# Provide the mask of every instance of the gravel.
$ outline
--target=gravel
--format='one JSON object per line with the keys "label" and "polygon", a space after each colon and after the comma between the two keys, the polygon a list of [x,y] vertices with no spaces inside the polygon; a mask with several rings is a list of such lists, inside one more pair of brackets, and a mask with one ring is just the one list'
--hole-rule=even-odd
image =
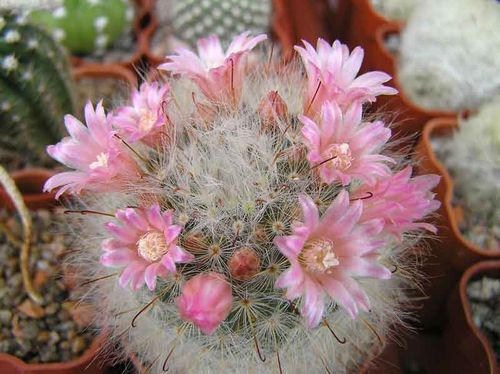
{"label": "gravel", "polygon": [[491,344],[496,355],[497,362],[500,363],[500,279],[491,278],[486,276],[477,280],[471,281],[467,287],[467,294],[469,298],[471,306],[474,321],[479,328],[484,332]]}
{"label": "gravel", "polygon": [[[93,338],[92,333],[85,329],[84,325],[76,323],[74,316],[79,314],[79,309],[83,307],[67,299],[72,295],[62,280],[60,264],[67,245],[63,235],[55,233],[57,213],[53,213],[47,210],[42,210],[32,213],[34,233],[30,259],[30,274],[34,275],[34,284],[44,299],[40,306],[30,300],[24,289],[19,264],[19,247],[8,241],[4,233],[0,232],[0,351],[11,354],[28,363],[64,362],[76,358],[88,348]],[[16,238],[22,238],[22,229],[16,216],[9,215],[4,211],[0,211],[0,220]]]}

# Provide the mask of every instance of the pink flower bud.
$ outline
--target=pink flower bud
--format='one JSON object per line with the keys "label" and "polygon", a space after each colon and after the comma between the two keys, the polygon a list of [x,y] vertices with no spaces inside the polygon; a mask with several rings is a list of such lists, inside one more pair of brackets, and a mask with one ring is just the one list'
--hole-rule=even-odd
{"label": "pink flower bud", "polygon": [[241,248],[236,251],[231,257],[228,264],[230,273],[235,279],[243,281],[247,280],[251,278],[258,273],[260,266],[260,260],[258,256],[255,251],[250,248]]}
{"label": "pink flower bud", "polygon": [[263,130],[273,128],[278,121],[284,121],[288,112],[287,106],[285,102],[278,93],[277,91],[270,91],[261,101],[258,108],[258,112],[261,119],[262,123]]}
{"label": "pink flower bud", "polygon": [[182,294],[175,299],[181,318],[191,322],[199,328],[204,333],[208,335],[212,334],[229,314],[232,306],[232,300],[231,287],[221,274],[211,272],[197,275],[187,281],[182,290]]}

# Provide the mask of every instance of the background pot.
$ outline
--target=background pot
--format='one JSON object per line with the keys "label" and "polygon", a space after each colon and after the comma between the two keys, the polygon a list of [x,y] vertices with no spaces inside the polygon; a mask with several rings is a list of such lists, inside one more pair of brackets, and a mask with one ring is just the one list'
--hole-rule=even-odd
{"label": "background pot", "polygon": [[[444,111],[428,110],[419,106],[410,99],[405,93],[398,79],[397,68],[397,55],[387,49],[385,40],[391,35],[400,34],[403,26],[401,23],[383,24],[374,31],[374,40],[369,51],[370,70],[378,70],[386,72],[394,78],[389,84],[399,91],[398,95],[388,96],[382,96],[378,97],[375,106],[378,110],[396,115],[396,126],[394,131],[400,136],[410,136],[421,133],[424,125],[433,118],[443,117],[450,118],[455,118],[457,113]],[[369,0],[364,1],[369,2]]]}
{"label": "background pot", "polygon": [[376,31],[381,27],[387,25],[391,25],[395,26],[401,24],[385,18],[375,10],[370,0],[340,0],[339,10],[349,9],[343,12],[348,15],[347,29],[345,32],[346,41],[351,48],[360,46],[364,49],[365,53],[364,63],[362,69],[363,72],[373,70],[376,63],[376,53],[372,53],[372,50],[375,50],[376,36]]}
{"label": "background pot", "polygon": [[438,199],[442,204],[438,212],[436,212],[439,238],[429,242],[432,251],[424,270],[430,281],[424,286],[429,297],[424,303],[423,308],[419,313],[424,326],[439,326],[442,321],[445,304],[448,297],[463,271],[475,262],[495,258],[500,258],[500,251],[494,250],[482,249],[465,239],[458,227],[460,217],[457,213],[457,209],[453,204],[453,182],[451,176],[444,166],[438,159],[432,148],[431,140],[433,137],[448,136],[458,127],[457,120],[452,118],[436,118],[426,124],[422,136],[416,148],[416,156],[419,162],[417,168],[419,174],[436,174],[441,176],[440,184],[434,189]]}
{"label": "background pot", "polygon": [[[105,108],[110,109],[116,100],[119,102],[128,100],[131,88],[136,88],[138,83],[138,78],[136,74],[130,70],[119,65],[113,65],[87,64],[73,69],[73,74],[75,82],[76,112],[76,116],[82,119],[84,107],[89,98],[95,106],[99,100],[103,99]],[[88,81],[89,86],[85,87],[86,81]]]}
{"label": "background pot", "polygon": [[[104,344],[106,336],[102,334],[95,338],[91,345],[86,349],[82,355],[75,359],[67,362],[29,364],[12,355],[4,353],[0,353],[0,373],[11,374],[19,374],[23,373],[32,374],[44,373],[49,374],[72,374],[76,373],[93,374],[99,374],[104,373],[104,364],[100,354],[100,350]],[[46,179],[54,174],[53,171],[41,169],[27,169],[21,171],[12,173],[12,177],[19,187],[28,208],[32,210],[51,208],[56,205],[53,193],[41,193],[41,189]],[[2,190],[0,193],[0,208],[5,206],[5,204],[12,204],[6,193]]]}
{"label": "background pot", "polygon": [[78,358],[69,362],[59,363],[33,364],[28,364],[13,356],[5,353],[0,353],[0,373],[11,374],[46,374],[73,374],[77,373],[88,374],[100,374],[105,372],[102,361],[98,358],[100,349],[104,343],[105,337],[102,335],[95,339],[88,349]]}
{"label": "background pot", "polygon": [[496,374],[499,372],[494,352],[489,341],[480,329],[475,325],[470,305],[467,294],[467,286],[470,281],[484,275],[490,276],[496,278],[500,278],[500,261],[484,261],[476,264],[468,269],[463,275],[449,300],[448,309],[449,321],[444,334],[444,353],[437,372],[442,373],[453,373]]}
{"label": "background pot", "polygon": [[[55,206],[55,192],[49,193],[44,193],[43,188],[44,182],[54,174],[54,171],[46,169],[33,168],[16,171],[10,174],[14,180],[23,197],[23,199],[28,209],[33,210]],[[11,200],[3,188],[0,187],[0,208],[5,208],[10,211],[14,210],[14,206]]]}

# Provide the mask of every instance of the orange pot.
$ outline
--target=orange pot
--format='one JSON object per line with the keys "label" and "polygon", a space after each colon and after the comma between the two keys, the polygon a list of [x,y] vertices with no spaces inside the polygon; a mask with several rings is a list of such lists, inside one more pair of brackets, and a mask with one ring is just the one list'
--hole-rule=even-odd
{"label": "orange pot", "polygon": [[[11,176],[14,180],[23,197],[23,199],[29,210],[36,210],[42,208],[50,207],[55,205],[55,193],[43,193],[43,186],[48,178],[54,175],[54,171],[46,169],[34,168],[12,172]],[[5,208],[11,212],[15,209],[13,204],[9,197],[3,188],[0,188],[0,208]]]}
{"label": "orange pot", "polygon": [[419,162],[417,167],[419,174],[436,174],[441,176],[441,180],[435,191],[442,205],[437,213],[438,217],[437,225],[439,238],[429,243],[433,250],[427,264],[424,269],[430,282],[426,285],[426,292],[429,298],[425,300],[420,315],[424,326],[440,326],[444,317],[445,302],[459,278],[461,273],[468,267],[477,261],[500,258],[500,251],[480,248],[464,238],[459,229],[460,214],[456,214],[460,211],[453,205],[453,181],[449,173],[434,153],[431,142],[433,137],[450,135],[458,126],[456,118],[435,118],[425,125],[422,136],[416,148],[416,157]]}
{"label": "orange pot", "polygon": [[[274,39],[280,44],[283,58],[286,62],[290,59],[294,53],[293,46],[298,43],[303,39],[315,43],[318,37],[328,38],[328,33],[325,22],[327,16],[325,0],[272,0],[273,4],[273,19],[271,32]],[[158,21],[152,11],[151,16],[151,22],[144,31],[142,36],[145,40],[140,44],[145,44],[146,51],[145,55],[148,61],[152,66],[156,66],[161,63],[165,62],[165,57],[156,55],[151,52],[150,44],[153,36],[158,27]],[[155,0],[143,0],[149,3],[152,10],[154,10],[154,4]]]}
{"label": "orange pot", "polygon": [[131,71],[131,70],[120,65],[104,64],[87,64],[79,66],[73,69],[73,77],[77,81],[86,77],[101,78],[111,78],[123,81],[133,87],[137,87],[138,78],[135,73]]}
{"label": "orange pot", "polygon": [[[0,353],[0,373],[11,374],[72,374],[76,373],[93,374],[99,374],[104,373],[104,366],[100,351],[106,339],[105,335],[101,333],[93,342],[85,352],[79,357],[73,360],[66,362],[32,364],[26,363],[17,357],[4,353]],[[56,205],[53,193],[42,193],[41,191],[46,179],[55,173],[53,171],[41,169],[27,169],[21,171],[12,173],[12,177],[20,189],[27,207],[31,210],[35,210],[45,208],[49,208]],[[12,205],[10,200],[4,191],[0,191],[0,207]]]}
{"label": "orange pot", "polygon": [[151,8],[150,7],[150,1],[146,0],[134,0],[136,11],[135,17],[133,23],[133,32],[135,37],[136,45],[134,53],[129,59],[122,61],[116,61],[109,63],[87,62],[84,57],[72,56],[70,58],[71,64],[75,67],[90,65],[96,65],[109,66],[118,65],[122,67],[131,68],[140,64],[141,59],[146,51],[144,41],[145,39],[143,35],[145,32],[145,28],[149,20]]}
{"label": "orange pot", "polygon": [[70,374],[80,373],[85,374],[100,374],[105,372],[103,365],[101,360],[97,359],[99,356],[99,351],[103,344],[105,337],[102,335],[97,338],[94,341],[88,349],[81,356],[74,360],[62,363],[28,364],[10,354],[0,353],[0,373],[11,374]]}
{"label": "orange pot", "polygon": [[484,334],[474,322],[470,304],[466,292],[467,284],[473,279],[483,275],[487,275],[496,278],[500,278],[500,261],[487,261],[478,263],[468,269],[463,275],[449,300],[448,309],[449,321],[444,333],[444,354],[441,362],[439,363],[437,372],[445,374],[450,373],[498,374],[499,370],[495,355],[491,345],[487,338]]}
{"label": "orange pot", "polygon": [[400,34],[402,28],[402,24],[394,23],[391,24],[387,23],[379,27],[375,33],[375,41],[371,46],[369,51],[370,69],[383,71],[391,75],[393,79],[390,84],[399,91],[399,95],[389,96],[380,96],[377,100],[375,107],[381,111],[397,115],[397,120],[395,130],[398,136],[410,136],[421,133],[424,125],[430,120],[434,118],[441,117],[455,118],[458,113],[451,112],[428,110],[419,106],[406,96],[399,82],[397,75],[397,57],[392,54],[385,46],[385,40],[389,34]]}
{"label": "orange pot", "polygon": [[360,46],[365,50],[365,56],[362,71],[367,71],[376,70],[374,67],[377,61],[377,55],[371,51],[375,50],[376,36],[376,30],[381,27],[387,25],[399,25],[399,22],[392,21],[379,14],[374,8],[370,0],[341,0],[340,9],[349,8],[349,19],[347,23],[348,28],[345,34],[348,45],[352,48]]}

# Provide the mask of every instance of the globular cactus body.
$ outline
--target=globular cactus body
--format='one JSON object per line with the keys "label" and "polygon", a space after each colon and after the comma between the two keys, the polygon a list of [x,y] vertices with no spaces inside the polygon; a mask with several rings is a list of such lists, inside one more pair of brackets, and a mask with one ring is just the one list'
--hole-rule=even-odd
{"label": "globular cactus body", "polygon": [[500,96],[494,100],[482,106],[476,114],[467,119],[461,120],[458,129],[449,141],[443,141],[437,149],[438,153],[454,178],[454,194],[464,207],[466,227],[464,231],[466,237],[478,246],[488,249],[500,249]]}
{"label": "globular cactus body", "polygon": [[173,34],[182,41],[191,46],[195,46],[197,40],[208,35],[216,35],[224,42],[228,42],[235,36],[246,30],[250,31],[255,34],[265,32],[269,29],[271,20],[272,6],[270,0],[168,0],[171,4],[167,7],[167,2],[163,0],[164,4],[159,0],[157,7],[166,6],[165,11],[168,10],[173,29]]}
{"label": "globular cactus body", "polygon": [[475,108],[487,101],[500,91],[500,34],[495,31],[500,23],[500,3],[495,0],[424,0],[415,9],[403,30],[401,36],[398,77],[402,87],[409,98],[424,108],[434,110],[456,111]]}
{"label": "globular cactus body", "polygon": [[198,41],[199,56],[182,48],[158,68],[170,72],[168,81],[146,83],[132,93],[131,102],[107,116],[101,104],[85,107],[87,127],[68,115],[65,122],[71,136],[48,148],[48,154],[75,170],[51,176],[44,187],[48,190],[60,187],[59,193],[81,193],[80,205],[86,208],[70,222],[78,243],[72,263],[91,288],[82,293],[101,309],[97,322],[110,333],[111,341],[121,340],[155,372],[202,373],[350,372],[378,350],[393,323],[401,321],[401,310],[408,299],[402,291],[416,280],[412,248],[424,229],[435,232],[435,227],[420,221],[439,206],[430,190],[439,182],[436,176],[411,177],[411,167],[393,167],[399,163],[385,150],[392,131],[380,121],[363,121],[362,105],[382,94],[395,94],[395,90],[384,85],[391,77],[378,71],[356,77],[364,53],[358,48],[351,52],[338,41],[331,45],[321,39],[315,47],[297,48],[307,71],[307,78],[297,64],[271,66],[268,55],[248,56],[251,50],[267,37],[242,33],[224,51],[217,36]]}
{"label": "globular cactus body", "polygon": [[[29,153],[33,151],[32,160],[45,155],[45,146],[61,136],[61,119],[64,114],[73,111],[73,104],[70,85],[71,77],[68,62],[63,51],[51,37],[39,28],[26,22],[26,17],[5,13],[0,16],[0,121],[3,135],[0,141],[2,151],[22,151],[25,157],[31,158]],[[30,151],[26,153],[26,148]]]}
{"label": "globular cactus body", "polygon": [[386,18],[390,20],[405,21],[410,17],[413,11],[418,5],[423,0],[371,0],[372,3],[375,9]]}
{"label": "globular cactus body", "polygon": [[31,18],[36,22],[51,32],[54,37],[75,54],[101,53],[128,29],[133,16],[133,8],[128,0],[65,0],[63,5],[51,10],[39,10],[31,12]]}

